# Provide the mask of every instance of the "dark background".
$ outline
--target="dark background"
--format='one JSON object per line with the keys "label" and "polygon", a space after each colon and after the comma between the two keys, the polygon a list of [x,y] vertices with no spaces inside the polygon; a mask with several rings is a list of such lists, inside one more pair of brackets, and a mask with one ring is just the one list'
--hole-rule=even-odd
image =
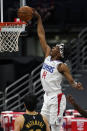
{"label": "dark background", "polygon": [[[78,24],[83,25],[87,24],[87,1],[85,0],[79,0],[81,1],[77,0],[37,0],[39,1],[33,0],[26,0],[26,5],[30,6],[38,10],[42,17],[43,21],[47,21],[45,23],[46,25],[59,26],[59,24],[62,25],[60,24],[67,26],[67,24],[74,24],[74,25]],[[16,11],[20,6],[20,1],[18,0],[4,0],[4,21],[13,21],[15,17],[17,17]]]}

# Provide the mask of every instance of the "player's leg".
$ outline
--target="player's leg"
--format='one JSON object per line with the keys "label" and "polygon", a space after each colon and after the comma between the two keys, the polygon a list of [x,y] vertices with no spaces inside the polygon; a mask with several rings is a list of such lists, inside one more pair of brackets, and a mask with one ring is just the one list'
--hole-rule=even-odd
{"label": "player's leg", "polygon": [[50,117],[50,119],[51,131],[60,131],[60,129],[63,123],[63,114],[65,110],[66,106],[66,100],[65,95],[62,95],[62,96],[58,98],[59,97],[55,98],[53,99],[55,100],[50,101],[55,104],[51,104]]}
{"label": "player's leg", "polygon": [[46,117],[46,118],[48,121],[49,123],[49,119],[50,113],[48,107],[48,99],[46,95],[44,95],[44,100],[43,105],[41,110],[41,114]]}

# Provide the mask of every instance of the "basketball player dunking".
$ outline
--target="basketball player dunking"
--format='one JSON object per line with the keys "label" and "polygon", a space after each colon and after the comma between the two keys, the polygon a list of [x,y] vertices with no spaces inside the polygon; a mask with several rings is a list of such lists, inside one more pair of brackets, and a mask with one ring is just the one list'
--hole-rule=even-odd
{"label": "basketball player dunking", "polygon": [[48,120],[50,124],[51,128],[52,131],[60,131],[60,128],[62,124],[63,116],[64,111],[66,107],[66,100],[65,96],[62,92],[61,87],[62,89],[61,85],[62,77],[64,76],[68,81],[70,85],[74,88],[79,89],[77,90],[82,90],[83,88],[80,82],[75,82],[70,73],[69,69],[66,64],[64,64],[62,60],[65,58],[65,45],[62,43],[58,44],[54,47],[51,49],[47,43],[45,37],[45,32],[43,27],[41,18],[37,11],[33,10],[33,14],[36,18],[37,16],[37,31],[40,42],[40,44],[45,54],[45,58],[42,69],[41,70],[41,81],[43,88],[45,92],[44,97],[44,102],[42,107],[41,112]]}

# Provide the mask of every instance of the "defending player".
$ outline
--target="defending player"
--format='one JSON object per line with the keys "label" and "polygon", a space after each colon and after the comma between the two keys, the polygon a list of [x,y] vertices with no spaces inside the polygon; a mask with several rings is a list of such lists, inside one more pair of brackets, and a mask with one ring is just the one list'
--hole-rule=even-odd
{"label": "defending player", "polygon": [[16,118],[15,123],[15,127],[14,131],[50,131],[49,125],[45,117],[42,116],[42,115],[35,111],[36,106],[37,102],[37,99],[35,95],[29,95],[27,96],[26,96],[24,100],[26,111],[26,113],[25,114],[20,116]]}
{"label": "defending player", "polygon": [[62,60],[65,58],[65,45],[62,43],[58,44],[54,47],[51,49],[47,43],[45,37],[45,32],[43,27],[41,18],[37,11],[33,10],[33,15],[37,17],[37,31],[40,42],[40,44],[45,54],[45,58],[42,69],[41,70],[41,81],[43,88],[45,92],[44,97],[44,101],[43,106],[41,110],[41,112],[48,120],[51,126],[51,130],[54,131],[60,131],[60,128],[62,124],[63,116],[64,111],[66,107],[66,100],[65,96],[62,92],[61,87],[62,89],[61,85],[62,77],[64,76],[68,81],[70,85],[74,88],[79,89],[77,90],[82,90],[83,88],[80,82],[75,82],[70,73],[69,69],[66,64],[64,64]]}

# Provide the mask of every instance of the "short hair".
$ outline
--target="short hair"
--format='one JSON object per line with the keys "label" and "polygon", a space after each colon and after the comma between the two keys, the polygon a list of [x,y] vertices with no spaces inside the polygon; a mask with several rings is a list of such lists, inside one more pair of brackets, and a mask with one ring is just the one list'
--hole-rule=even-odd
{"label": "short hair", "polygon": [[24,98],[24,103],[26,107],[26,109],[30,111],[34,111],[37,105],[37,101],[38,103],[36,95],[32,94],[28,94],[30,95],[26,95]]}

